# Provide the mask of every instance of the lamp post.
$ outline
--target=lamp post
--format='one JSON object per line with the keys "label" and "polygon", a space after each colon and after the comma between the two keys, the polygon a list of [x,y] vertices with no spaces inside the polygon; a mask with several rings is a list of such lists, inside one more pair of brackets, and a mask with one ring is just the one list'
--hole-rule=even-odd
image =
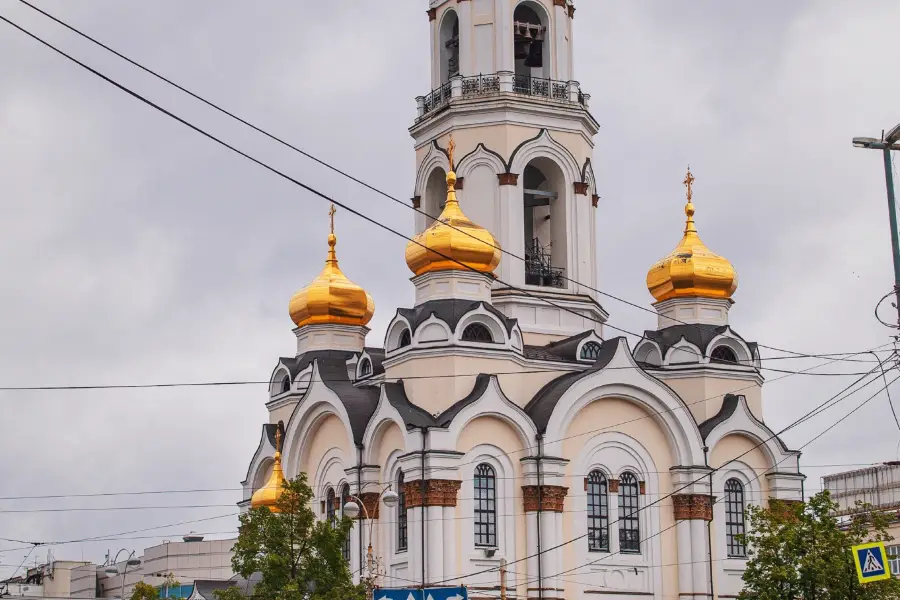
{"label": "lamp post", "polygon": [[[372,534],[374,522],[370,517],[365,505],[358,497],[350,495],[348,501],[343,507],[343,514],[352,519],[356,518],[359,514],[361,508],[369,524],[366,563],[366,573],[365,582],[367,599],[370,600],[374,597],[375,580],[377,576],[377,566],[372,547]],[[391,486],[389,483],[380,493],[376,501],[376,507],[378,502],[383,502],[388,507],[392,507],[397,505],[399,501],[399,497],[397,493],[391,490]]]}
{"label": "lamp post", "polygon": [[882,133],[882,139],[862,137],[853,138],[854,147],[869,149],[881,150],[883,155],[891,232],[894,278],[895,306],[898,312],[898,327],[900,327],[900,238],[898,232],[898,228],[891,158],[891,150],[900,150],[900,123],[886,134]]}
{"label": "lamp post", "polygon": [[[140,559],[134,557],[136,551],[131,551],[126,560],[123,572],[122,573],[121,600],[125,600],[125,585],[127,570],[129,566],[139,566],[141,563]],[[118,575],[119,573],[117,564],[118,558],[121,552],[127,552],[127,549],[122,548],[118,551],[113,560],[105,569],[105,573],[108,575]]]}

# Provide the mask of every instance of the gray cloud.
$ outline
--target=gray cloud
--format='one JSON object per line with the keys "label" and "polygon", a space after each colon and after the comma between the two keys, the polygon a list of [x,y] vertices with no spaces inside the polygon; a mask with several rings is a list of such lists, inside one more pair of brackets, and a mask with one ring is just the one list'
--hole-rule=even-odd
{"label": "gray cloud", "polygon": [[[581,0],[576,17],[576,76],[593,96],[593,112],[602,125],[594,157],[602,201],[597,213],[601,288],[650,307],[644,281],[647,267],[677,244],[683,220],[683,174],[687,162],[695,169],[698,227],[708,246],[732,259],[742,276],[731,321],[743,335],[769,345],[813,352],[855,351],[888,342],[887,331],[872,318],[873,305],[891,286],[890,248],[879,155],[849,147],[854,135],[874,135],[897,120],[892,27],[900,8],[888,0],[850,6],[842,2],[650,2],[609,3]],[[0,291],[0,383],[12,385],[266,379],[276,358],[293,350],[286,300],[322,268],[327,207],[319,200],[172,122],[5,26],[0,28],[0,255],[6,280]],[[387,11],[360,10],[357,2],[273,2],[252,12],[237,2],[75,3],[58,0],[40,5],[126,53],[400,198],[411,195],[414,161],[407,129],[414,115],[414,97],[429,89],[425,3],[403,0]],[[263,387],[203,390],[0,393],[3,495],[238,487],[265,417]],[[43,20],[15,2],[6,2],[0,12],[242,148],[400,230],[412,230],[411,212],[341,179],[228,121]],[[339,256],[347,274],[374,294],[377,310],[369,343],[378,343],[395,308],[413,300],[403,256],[404,242],[345,213],[338,213]],[[32,540],[70,539],[222,514],[229,508],[103,512],[0,514],[3,536]],[[803,456],[807,465],[896,459],[898,434],[881,397],[815,445]],[[768,423],[781,427],[849,383],[849,379],[798,376],[766,386],[765,405]],[[0,511],[18,508],[232,503],[238,492],[0,503]],[[635,332],[654,325],[654,316],[606,299],[612,323]],[[128,540],[63,547],[56,556],[99,558],[107,546],[145,547],[156,540]],[[799,446],[851,407],[849,401],[786,437]],[[233,519],[163,530],[161,536],[234,529]],[[22,552],[0,553],[0,564],[19,563]],[[778,367],[805,368],[814,361],[777,361]],[[853,370],[865,365],[837,364],[822,370]],[[826,470],[810,468],[810,488]]]}

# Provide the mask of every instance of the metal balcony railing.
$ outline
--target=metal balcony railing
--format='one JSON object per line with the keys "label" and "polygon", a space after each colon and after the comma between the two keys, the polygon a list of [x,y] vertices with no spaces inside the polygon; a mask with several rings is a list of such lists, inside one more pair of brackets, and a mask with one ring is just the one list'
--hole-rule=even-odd
{"label": "metal balcony railing", "polygon": [[428,95],[417,98],[419,120],[432,115],[447,107],[456,99],[468,99],[508,94],[538,98],[563,105],[579,105],[587,109],[590,96],[582,92],[579,83],[574,81],[560,81],[547,78],[538,78],[525,75],[517,75],[511,72],[498,73],[466,77],[456,76],[438,88],[431,91]]}

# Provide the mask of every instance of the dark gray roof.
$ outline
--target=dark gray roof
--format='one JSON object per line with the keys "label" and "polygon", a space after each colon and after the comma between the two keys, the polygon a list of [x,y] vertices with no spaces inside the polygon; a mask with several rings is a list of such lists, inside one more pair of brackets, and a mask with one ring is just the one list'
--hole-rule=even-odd
{"label": "dark gray roof", "polygon": [[[698,347],[705,357],[711,341],[729,329],[727,325],[720,326],[707,324],[678,324],[659,330],[648,330],[644,332],[644,337],[655,342],[659,345],[663,355],[683,338],[688,342]],[[746,343],[752,352],[756,353],[757,344],[753,342],[747,342],[731,328],[730,332],[737,338]]]}
{"label": "dark gray roof", "polygon": [[395,383],[388,383],[384,385],[388,400],[399,413],[404,420],[408,429],[417,428],[447,428],[461,410],[481,397],[486,390],[490,381],[491,375],[487,374],[478,374],[473,388],[467,396],[456,402],[446,410],[436,416],[431,415],[425,410],[411,402],[405,392],[405,388],[402,380]]}
{"label": "dark gray roof", "polygon": [[490,304],[485,302],[456,299],[445,299],[443,300],[431,300],[411,309],[401,308],[397,312],[409,322],[411,327],[411,333],[415,333],[418,327],[433,314],[439,319],[447,323],[454,333],[459,322],[465,315],[481,306],[501,320],[505,325],[507,332],[511,334],[517,320],[509,318]]}
{"label": "dark gray roof", "polygon": [[346,359],[338,357],[321,357],[315,359],[322,382],[338,396],[347,411],[355,444],[361,445],[364,433],[369,420],[376,410],[380,393],[377,386],[355,386],[350,380],[347,373]]}
{"label": "dark gray roof", "polygon": [[[716,427],[730,418],[734,413],[740,403],[742,402],[746,403],[746,397],[742,395],[726,394],[723,399],[723,403],[718,413],[705,421],[698,426],[704,442]],[[758,419],[748,410],[750,417],[776,440],[784,452],[791,452],[781,438],[764,423]]]}
{"label": "dark gray roof", "polygon": [[357,354],[349,351],[325,350],[310,351],[295,357],[280,357],[279,362],[283,364],[289,369],[290,375],[292,380],[302,371],[306,369],[313,361],[320,358],[331,359],[339,359],[345,362]]}
{"label": "dark gray roof", "polygon": [[534,346],[526,345],[523,350],[524,357],[539,360],[545,360],[569,362],[579,362],[577,354],[578,345],[586,338],[591,336],[593,330],[589,330],[582,333],[542,346]]}
{"label": "dark gray roof", "polygon": [[591,367],[584,371],[565,374],[550,381],[539,391],[525,407],[525,411],[532,420],[540,433],[544,433],[554,410],[562,395],[573,385],[578,381],[605,368],[613,358],[620,344],[626,343],[624,336],[603,341],[598,357]]}

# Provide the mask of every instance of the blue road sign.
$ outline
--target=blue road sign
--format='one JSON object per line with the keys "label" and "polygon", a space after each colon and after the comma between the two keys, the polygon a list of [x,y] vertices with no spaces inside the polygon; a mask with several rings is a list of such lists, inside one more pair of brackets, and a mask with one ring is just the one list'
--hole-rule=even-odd
{"label": "blue road sign", "polygon": [[859,581],[864,584],[872,582],[891,578],[888,562],[886,550],[883,542],[875,542],[852,547],[852,550]]}
{"label": "blue road sign", "polygon": [[374,593],[374,600],[468,600],[467,591],[465,587],[437,587],[424,589],[418,588],[386,588],[376,589]]}

